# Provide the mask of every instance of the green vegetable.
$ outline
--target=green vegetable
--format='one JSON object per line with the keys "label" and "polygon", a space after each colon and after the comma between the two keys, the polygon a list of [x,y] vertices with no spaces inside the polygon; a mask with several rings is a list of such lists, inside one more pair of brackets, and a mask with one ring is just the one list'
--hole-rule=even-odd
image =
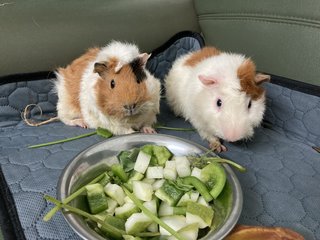
{"label": "green vegetable", "polygon": [[183,181],[185,184],[189,184],[195,187],[198,192],[203,196],[206,201],[206,202],[210,202],[213,198],[207,188],[205,184],[197,178],[192,176],[188,176],[183,178]]}
{"label": "green vegetable", "polygon": [[[107,215],[104,221],[105,223],[114,227],[122,231],[125,231],[125,221],[122,219],[114,216],[108,215]],[[112,239],[117,239],[121,240],[122,239],[122,235],[119,234],[119,232],[116,232],[110,231],[110,228],[106,228],[103,226],[101,226],[101,230],[103,231],[106,236]]]}
{"label": "green vegetable", "polygon": [[[63,204],[67,204],[83,193],[86,189],[84,185],[83,187],[82,187],[70,195],[66,198],[62,200],[62,202]],[[44,221],[48,221],[54,216],[56,212],[60,210],[62,208],[58,205],[53,208],[45,215],[43,219]],[[105,175],[105,173],[103,173],[101,174],[88,183],[89,184],[93,184],[99,182]]]}
{"label": "green vegetable", "polygon": [[44,198],[49,201],[57,205],[59,209],[62,208],[63,208],[70,211],[71,212],[86,218],[98,223],[104,228],[111,232],[118,235],[119,236],[126,234],[126,232],[111,225],[92,215],[80,209],[70,206],[48,195],[45,195]]}
{"label": "green vegetable", "polygon": [[206,166],[201,170],[201,180],[207,185],[210,190],[210,193],[212,197],[216,199],[219,195],[223,189],[226,182],[226,174],[224,169],[220,164],[212,162]]}
{"label": "green vegetable", "polygon": [[114,175],[120,178],[121,181],[125,183],[128,181],[128,176],[124,170],[122,165],[120,164],[114,164],[111,166],[111,170]]}
{"label": "green vegetable", "polygon": [[170,159],[173,155],[165,146],[161,146],[148,144],[141,147],[141,151],[151,156],[150,163],[151,166],[160,165],[160,166],[164,166],[166,161]]}
{"label": "green vegetable", "polygon": [[163,146],[153,145],[153,155],[156,157],[158,165],[163,166],[165,165],[166,161],[170,159],[173,155],[168,149],[167,147]]}
{"label": "green vegetable", "polygon": [[98,127],[96,131],[97,135],[101,136],[105,138],[109,138],[113,136],[113,135],[109,130],[99,127]]}
{"label": "green vegetable", "polygon": [[147,216],[152,220],[158,224],[163,228],[168,231],[168,232],[179,240],[185,240],[184,238],[169,226],[160,219],[155,215],[140,202],[128,189],[124,188],[123,189],[126,194],[142,211]]}
{"label": "green vegetable", "polygon": [[86,184],[87,196],[88,202],[90,210],[92,214],[96,214],[108,208],[108,204],[106,194],[105,196],[104,190],[102,185],[98,183],[93,184],[87,185]]}
{"label": "green vegetable", "polygon": [[171,206],[172,206],[176,205],[184,193],[183,191],[179,189],[174,185],[167,180],[165,180],[165,181],[161,187],[157,190],[156,190],[155,194],[160,200],[164,201],[170,205]]}
{"label": "green vegetable", "polygon": [[107,185],[111,180],[111,179],[108,173],[104,173],[104,177],[98,182],[103,186]]}
{"label": "green vegetable", "polygon": [[[193,202],[189,202],[187,205],[186,211],[187,213],[187,222],[190,223],[198,222],[200,226],[200,228],[204,228],[208,226],[211,226],[212,221],[214,216],[214,212],[212,208],[210,207],[205,206],[201,204]],[[194,217],[197,216],[202,219],[199,221],[197,220],[200,220]]]}
{"label": "green vegetable", "polygon": [[112,133],[106,129],[100,128],[97,129],[97,130],[93,132],[80,135],[73,137],[60,140],[50,142],[46,143],[39,144],[30,146],[27,147],[29,148],[37,148],[52,145],[67,142],[94,135],[96,134],[105,138],[109,138],[112,137]]}
{"label": "green vegetable", "polygon": [[134,150],[122,151],[117,155],[118,160],[119,158],[120,163],[123,167],[125,172],[127,172],[131,171],[134,167],[134,165],[140,150],[137,148],[132,149]]}

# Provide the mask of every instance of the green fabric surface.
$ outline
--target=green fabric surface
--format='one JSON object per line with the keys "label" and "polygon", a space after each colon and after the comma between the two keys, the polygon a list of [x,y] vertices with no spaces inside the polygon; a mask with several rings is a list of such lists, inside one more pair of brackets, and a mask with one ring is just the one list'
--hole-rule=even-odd
{"label": "green fabric surface", "polygon": [[68,63],[80,55],[88,48],[94,46],[103,46],[113,39],[131,41],[137,43],[142,51],[150,51],[159,46],[175,33],[185,30],[200,31],[197,21],[192,0],[155,0],[151,1],[145,0],[113,0],[79,1],[74,0],[64,1],[45,0],[41,1],[31,0],[18,0],[16,1],[8,1],[0,5],[0,29],[1,33],[0,44],[0,55],[3,60],[0,65],[0,76],[12,74],[52,70]]}
{"label": "green fabric surface", "polygon": [[200,26],[205,38],[207,44],[213,45],[226,51],[232,51],[246,54],[251,57],[257,64],[257,70],[316,85],[320,85],[320,52],[316,49],[320,49],[320,2],[311,0],[303,1],[275,0],[265,1],[261,0],[255,1],[244,0],[240,1],[224,0],[226,1],[212,0],[195,0],[195,6]]}

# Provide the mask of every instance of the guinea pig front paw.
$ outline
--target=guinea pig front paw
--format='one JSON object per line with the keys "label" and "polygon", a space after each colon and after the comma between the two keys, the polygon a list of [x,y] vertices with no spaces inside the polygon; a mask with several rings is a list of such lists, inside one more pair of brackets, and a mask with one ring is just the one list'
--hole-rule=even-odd
{"label": "guinea pig front paw", "polygon": [[139,130],[143,133],[153,134],[157,133],[155,129],[154,128],[145,126],[146,127],[143,127]]}
{"label": "guinea pig front paw", "polygon": [[219,153],[222,152],[227,151],[227,148],[222,144],[218,138],[215,138],[215,139],[209,142],[209,145],[211,149]]}
{"label": "guinea pig front paw", "polygon": [[73,119],[65,123],[68,125],[71,126],[78,126],[84,128],[88,128],[88,126],[86,122],[81,118],[76,118],[78,119]]}

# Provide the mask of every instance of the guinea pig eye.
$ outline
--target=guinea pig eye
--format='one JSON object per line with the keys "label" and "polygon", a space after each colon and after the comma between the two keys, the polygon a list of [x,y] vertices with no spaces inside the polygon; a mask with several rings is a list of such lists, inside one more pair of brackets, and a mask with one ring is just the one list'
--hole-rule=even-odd
{"label": "guinea pig eye", "polygon": [[222,100],[220,99],[218,99],[216,103],[216,105],[220,108],[222,105]]}
{"label": "guinea pig eye", "polygon": [[115,81],[112,79],[110,83],[110,87],[113,89],[115,86]]}
{"label": "guinea pig eye", "polygon": [[251,99],[248,104],[248,109],[250,109],[252,104]]}

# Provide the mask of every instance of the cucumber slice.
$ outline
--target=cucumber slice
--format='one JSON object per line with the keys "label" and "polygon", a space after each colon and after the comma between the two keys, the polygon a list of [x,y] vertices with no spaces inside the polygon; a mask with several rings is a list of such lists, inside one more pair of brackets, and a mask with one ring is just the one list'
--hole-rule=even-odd
{"label": "cucumber slice", "polygon": [[132,183],[134,180],[138,180],[138,181],[143,179],[144,178],[144,174],[141,173],[134,170],[133,170],[130,175],[130,177],[128,181],[129,182],[127,183],[132,185]]}
{"label": "cucumber slice", "polygon": [[147,154],[143,151],[141,150],[138,155],[134,166],[134,170],[143,174],[144,174],[149,165],[151,157],[151,155]]}
{"label": "cucumber slice", "polygon": [[108,183],[104,188],[104,192],[113,199],[121,206],[124,204],[124,199],[126,195],[125,194],[123,190],[120,186],[116,184]]}
{"label": "cucumber slice", "polygon": [[146,173],[146,177],[150,179],[162,179],[163,177],[163,167],[159,166],[151,166],[153,167],[148,167]]}
{"label": "cucumber slice", "polygon": [[136,235],[136,234],[144,231],[152,222],[152,220],[143,213],[134,213],[129,217],[125,223],[125,228],[126,232],[130,235]]}
{"label": "cucumber slice", "polygon": [[124,240],[141,240],[143,239],[139,237],[135,237],[131,235],[124,235],[122,236]]}
{"label": "cucumber slice", "polygon": [[158,165],[163,166],[165,165],[166,161],[170,159],[173,155],[168,149],[167,147],[163,146],[154,145],[153,148],[153,153],[157,160]]}
{"label": "cucumber slice", "polygon": [[201,181],[203,181],[207,186],[210,192],[211,196],[215,199],[217,198],[223,189],[225,185],[226,181],[226,174],[224,168],[218,163],[210,163],[201,170]]}
{"label": "cucumber slice", "polygon": [[170,159],[173,155],[165,146],[161,146],[148,144],[142,147],[141,150],[142,151],[147,154],[151,156],[150,165],[153,166],[158,165],[160,166],[164,166],[167,160]]}
{"label": "cucumber slice", "polygon": [[140,211],[140,209],[133,203],[126,203],[120,207],[117,207],[115,210],[115,216],[120,218],[122,219],[126,219],[130,217],[133,213],[136,213]]}
{"label": "cucumber slice", "polygon": [[198,199],[200,194],[198,193],[200,192],[186,192],[181,198],[177,204],[177,206],[187,206],[187,203],[190,202],[197,202]]}
{"label": "cucumber slice", "polygon": [[133,194],[139,199],[145,201],[151,201],[153,193],[153,188],[151,184],[140,181],[133,181],[132,188],[133,186]]}
{"label": "cucumber slice", "polygon": [[191,172],[191,176],[198,177],[196,178],[201,179],[201,169],[200,169],[196,167],[194,167]]}
{"label": "cucumber slice", "polygon": [[155,194],[160,200],[164,201],[170,205],[171,206],[175,206],[176,204],[180,199],[184,193],[183,191],[177,188],[172,184],[166,180],[161,187],[157,190],[156,190]]}
{"label": "cucumber slice", "polygon": [[94,183],[96,184],[90,184],[85,187],[87,191],[87,198],[90,210],[90,211],[92,214],[96,214],[105,210],[109,207],[108,206],[107,198],[104,192],[103,186],[99,183]]}
{"label": "cucumber slice", "polygon": [[122,165],[120,164],[114,164],[111,166],[111,170],[114,175],[120,178],[121,181],[125,183],[128,181],[128,176],[126,172],[124,170]]}
{"label": "cucumber slice", "polygon": [[174,159],[176,163],[176,170],[178,174],[179,177],[183,177],[190,176],[191,174],[190,163],[187,157],[183,156],[175,156]]}
{"label": "cucumber slice", "polygon": [[214,212],[212,208],[211,207],[207,207],[198,203],[190,202],[187,204],[186,215],[186,222],[189,224],[195,223],[199,223],[199,228],[201,228],[201,229],[206,227],[211,226],[212,220],[214,216]]}
{"label": "cucumber slice", "polygon": [[[195,224],[191,224],[184,227],[179,230],[178,231],[178,232],[184,239],[189,240],[197,240],[198,236],[198,234],[199,228],[197,223],[193,223]],[[176,238],[172,236],[171,236],[167,239],[170,240],[175,240]]]}
{"label": "cucumber slice", "polygon": [[173,207],[169,205],[169,204],[164,201],[161,201],[159,208],[158,214],[159,216],[160,217],[173,215]]}
{"label": "cucumber slice", "polygon": [[[185,216],[177,215],[171,215],[173,216],[169,216],[161,217],[160,219],[174,230],[177,231],[186,226],[186,218]],[[171,234],[163,228],[160,225],[159,230],[161,235],[163,235],[170,236]]]}
{"label": "cucumber slice", "polygon": [[99,183],[103,186],[104,186],[110,182],[110,176],[106,173],[105,173],[103,178],[97,183]]}
{"label": "cucumber slice", "polygon": [[106,211],[108,214],[113,215],[116,207],[118,206],[118,203],[114,200],[111,198],[107,197],[108,207]]}
{"label": "cucumber slice", "polygon": [[152,185],[154,191],[160,188],[161,188],[161,187],[165,181],[165,179],[158,179],[160,180],[156,180]]}
{"label": "cucumber slice", "polygon": [[[111,216],[112,215],[107,215],[104,221],[104,222],[109,224],[117,228],[118,229],[125,230],[125,222],[124,220],[117,217]],[[101,227],[101,229],[105,234],[105,235],[111,239],[122,239],[122,235],[118,233],[111,231],[110,230],[103,227]]]}

